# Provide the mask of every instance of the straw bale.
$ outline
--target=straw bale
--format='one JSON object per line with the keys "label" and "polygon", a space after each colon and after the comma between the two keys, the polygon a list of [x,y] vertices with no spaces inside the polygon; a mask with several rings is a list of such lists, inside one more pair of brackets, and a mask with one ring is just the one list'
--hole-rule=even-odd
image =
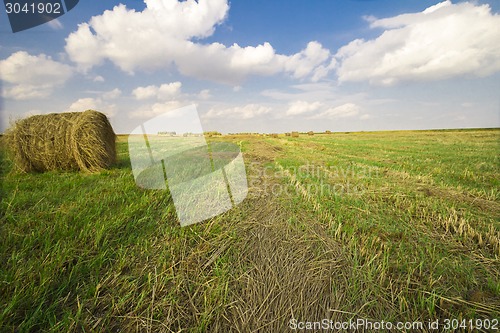
{"label": "straw bale", "polygon": [[23,172],[40,172],[54,170],[79,170],[87,172],[96,172],[110,167],[116,160],[116,148],[115,144],[116,136],[107,117],[102,113],[91,110],[83,112],[55,113],[43,115],[37,115],[17,121],[6,133],[7,146],[12,157],[17,170]]}

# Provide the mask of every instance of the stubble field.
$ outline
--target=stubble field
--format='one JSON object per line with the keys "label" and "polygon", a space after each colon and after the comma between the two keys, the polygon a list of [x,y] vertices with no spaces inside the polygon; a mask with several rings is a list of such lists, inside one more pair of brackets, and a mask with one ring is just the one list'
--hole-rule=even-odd
{"label": "stubble field", "polygon": [[[274,332],[291,331],[291,323],[330,320],[337,322],[362,319],[369,321],[411,322],[453,319],[499,319],[500,313],[500,129],[483,130],[412,131],[319,134],[294,138],[233,135],[209,138],[213,141],[227,141],[239,144],[244,154],[249,188],[248,196],[240,206],[210,220],[184,228],[179,226],[169,191],[140,189],[135,185],[130,166],[126,136],[118,139],[118,165],[97,175],[72,172],[49,172],[41,174],[14,174],[10,172],[11,164],[3,148],[1,164],[2,199],[0,215],[0,329],[6,332],[70,331],[79,332],[181,332]],[[424,327],[414,331],[429,331]]]}

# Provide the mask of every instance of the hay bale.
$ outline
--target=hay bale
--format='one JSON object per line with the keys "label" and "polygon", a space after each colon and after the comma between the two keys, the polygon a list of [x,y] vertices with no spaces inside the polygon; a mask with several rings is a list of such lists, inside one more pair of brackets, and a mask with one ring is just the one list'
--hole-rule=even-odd
{"label": "hay bale", "polygon": [[290,135],[291,137],[291,133],[287,132],[286,131],[285,136],[289,137]]}
{"label": "hay bale", "polygon": [[276,133],[272,133],[269,135],[273,138],[278,138],[278,134]]}
{"label": "hay bale", "polygon": [[314,132],[312,131],[310,131],[306,133],[310,136],[314,135]]}
{"label": "hay bale", "polygon": [[329,130],[326,130],[325,133],[326,134],[330,134],[333,133]]}
{"label": "hay bale", "polygon": [[299,137],[299,132],[292,132],[291,135],[293,137]]}
{"label": "hay bale", "polygon": [[30,172],[35,171],[40,172],[52,170],[79,170],[89,172],[95,172],[110,167],[116,160],[116,148],[115,144],[116,136],[106,116],[98,111],[88,110],[84,112],[56,113],[41,115],[37,115],[17,121],[6,133],[7,146],[17,169],[22,172]]}

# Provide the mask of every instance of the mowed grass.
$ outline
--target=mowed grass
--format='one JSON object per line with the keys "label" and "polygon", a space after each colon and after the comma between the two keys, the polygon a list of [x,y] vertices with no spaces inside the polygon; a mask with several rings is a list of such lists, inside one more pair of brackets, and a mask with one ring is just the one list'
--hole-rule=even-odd
{"label": "mowed grass", "polygon": [[169,192],[136,188],[131,172],[126,137],[120,137],[118,143],[119,163],[113,169],[97,174],[54,172],[39,174],[11,174],[9,159],[1,149],[2,193],[0,231],[0,326],[5,332],[70,331],[187,331],[191,332],[238,331],[284,331],[291,318],[307,321],[329,318],[333,320],[365,319],[392,321],[425,321],[437,319],[499,318],[500,312],[500,208],[499,175],[500,129],[488,130],[375,132],[273,138],[256,136],[225,136],[216,140],[238,142],[244,153],[250,188],[249,196],[240,206],[211,220],[185,228],[180,228]]}
{"label": "mowed grass", "polygon": [[[397,320],[401,318],[468,318],[476,316],[498,316],[500,305],[500,236],[499,173],[500,130],[470,131],[429,131],[362,133],[323,135],[293,139],[287,138],[279,139],[283,149],[275,164],[283,179],[295,187],[301,198],[297,198],[295,210],[308,210],[330,229],[330,234],[340,242],[350,255],[355,271],[350,280],[350,299],[363,298],[366,306],[355,313],[362,316]],[[354,311],[348,304],[344,311]]]}

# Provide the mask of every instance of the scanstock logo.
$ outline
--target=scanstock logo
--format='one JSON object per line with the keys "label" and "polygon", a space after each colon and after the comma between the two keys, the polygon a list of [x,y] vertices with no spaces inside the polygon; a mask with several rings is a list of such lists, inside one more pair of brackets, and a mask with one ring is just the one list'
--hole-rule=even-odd
{"label": "scanstock logo", "polygon": [[134,177],[136,184],[143,189],[158,190],[169,190],[181,225],[185,226],[203,221],[227,211],[239,204],[244,200],[248,192],[248,186],[243,156],[239,146],[233,143],[216,140],[206,141],[202,127],[199,115],[194,105],[189,105],[157,116],[143,123],[132,131],[128,138],[128,145],[131,164]]}
{"label": "scanstock logo", "polygon": [[9,0],[4,0],[5,9],[8,16],[11,27],[14,33],[29,29],[48,22],[57,18],[63,15],[74,8],[79,2],[79,0]]}

